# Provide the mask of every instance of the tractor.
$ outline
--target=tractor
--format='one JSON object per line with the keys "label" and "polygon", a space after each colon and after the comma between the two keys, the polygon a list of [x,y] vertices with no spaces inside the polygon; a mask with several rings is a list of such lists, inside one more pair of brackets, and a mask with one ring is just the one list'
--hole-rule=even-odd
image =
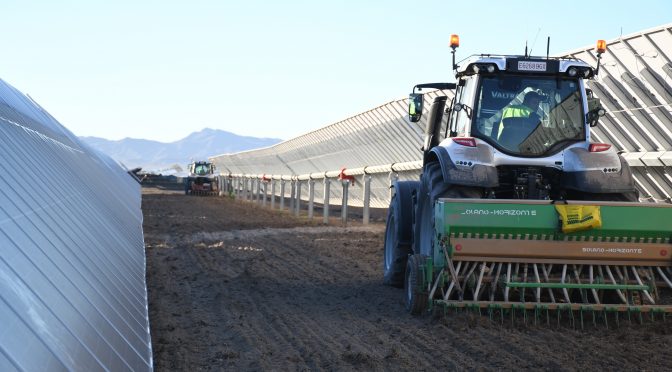
{"label": "tractor", "polygon": [[[506,312],[534,313],[537,318],[554,311],[574,317],[589,312],[617,318],[619,314],[672,313],[670,290],[672,286],[672,205],[638,203],[638,193],[628,164],[610,144],[592,142],[590,128],[606,113],[585,83],[598,75],[601,55],[606,52],[606,42],[598,40],[596,68],[579,59],[521,55],[474,55],[456,65],[454,56],[460,38],[451,35],[452,62],[456,83],[417,84],[409,97],[409,122],[417,123],[427,113],[421,180],[393,182],[384,243],[384,284],[404,288],[405,307],[410,314],[421,314],[433,309],[466,308],[502,315]],[[455,90],[451,100],[439,94],[426,110],[421,89]]]}
{"label": "tractor", "polygon": [[215,173],[216,168],[213,163],[205,161],[194,161],[188,165],[189,176],[184,181],[184,185],[185,195],[217,196],[219,190],[218,179]]}

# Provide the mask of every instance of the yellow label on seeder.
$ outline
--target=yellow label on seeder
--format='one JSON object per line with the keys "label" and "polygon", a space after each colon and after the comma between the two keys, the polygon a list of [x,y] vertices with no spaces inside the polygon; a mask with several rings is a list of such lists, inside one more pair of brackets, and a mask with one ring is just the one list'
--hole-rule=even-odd
{"label": "yellow label on seeder", "polygon": [[562,222],[562,233],[568,233],[597,228],[601,228],[602,224],[600,212],[600,206],[567,205],[555,205],[556,210],[558,213]]}

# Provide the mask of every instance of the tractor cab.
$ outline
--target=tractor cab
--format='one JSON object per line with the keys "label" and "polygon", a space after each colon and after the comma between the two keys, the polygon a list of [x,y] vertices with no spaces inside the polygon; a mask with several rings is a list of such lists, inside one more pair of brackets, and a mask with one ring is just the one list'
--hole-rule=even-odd
{"label": "tractor cab", "polygon": [[[597,119],[605,113],[598,101],[584,85],[584,79],[592,79],[599,70],[578,59],[520,56],[476,55],[463,60],[459,66],[453,61],[457,83],[420,84],[415,87],[409,101],[409,117],[412,122],[418,122],[422,113],[422,95],[415,92],[425,87],[443,89],[449,86],[455,89],[453,100],[445,105],[445,112],[448,116],[444,137],[480,139],[502,153],[516,157],[546,157],[576,143],[588,143],[590,134],[588,128],[597,124]],[[438,137],[442,115],[430,116],[428,133]],[[435,139],[426,144],[425,151],[439,142]],[[451,39],[453,54],[456,46]]]}
{"label": "tractor cab", "polygon": [[[449,123],[449,130],[452,136],[478,138],[490,144],[497,149],[510,155],[533,157],[544,156],[574,142],[583,142],[587,140],[588,132],[586,123],[587,103],[582,77],[575,73],[571,77],[567,71],[570,61],[563,61],[563,68],[558,68],[560,64],[557,60],[541,60],[537,61],[516,57],[502,57],[498,59],[490,58],[477,58],[459,73],[459,81]],[[572,63],[584,70],[586,75],[592,75],[592,68],[575,59]]]}
{"label": "tractor cab", "polygon": [[215,167],[213,163],[202,161],[198,161],[196,162],[192,162],[189,166],[189,170],[190,176],[206,176],[213,175],[215,171]]}

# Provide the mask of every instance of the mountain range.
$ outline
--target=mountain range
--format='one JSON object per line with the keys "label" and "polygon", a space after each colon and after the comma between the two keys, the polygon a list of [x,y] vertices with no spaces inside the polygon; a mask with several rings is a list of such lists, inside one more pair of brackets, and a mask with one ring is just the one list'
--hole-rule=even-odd
{"label": "mountain range", "polygon": [[78,137],[92,148],[100,151],[125,165],[129,169],[140,167],[147,171],[156,171],[173,169],[179,172],[179,168],[186,169],[186,165],[192,160],[204,160],[212,156],[227,153],[232,153],[271,146],[283,140],[275,138],[262,138],[243,136],[221,130],[206,128],[200,131],[195,132],[180,140],[174,142],[166,143],[151,140],[127,138],[115,141],[97,137]]}

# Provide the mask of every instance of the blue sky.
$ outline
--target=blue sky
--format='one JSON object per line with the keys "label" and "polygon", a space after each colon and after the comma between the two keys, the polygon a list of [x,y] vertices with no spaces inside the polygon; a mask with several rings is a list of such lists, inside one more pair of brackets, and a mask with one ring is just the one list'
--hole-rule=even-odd
{"label": "blue sky", "polygon": [[131,1],[68,0],[52,1],[3,1],[0,5],[2,43],[0,63],[0,77],[32,97],[75,134],[116,139],[128,137],[172,142],[207,126],[245,135],[288,139],[407,95],[415,83],[452,80],[448,42],[451,32],[461,35],[458,59],[476,53],[520,54],[527,39],[535,54],[545,54],[546,36],[551,36],[551,55],[592,45],[599,38],[608,40],[672,22],[672,4],[669,0],[611,1],[371,1],[261,1],[257,0]]}

